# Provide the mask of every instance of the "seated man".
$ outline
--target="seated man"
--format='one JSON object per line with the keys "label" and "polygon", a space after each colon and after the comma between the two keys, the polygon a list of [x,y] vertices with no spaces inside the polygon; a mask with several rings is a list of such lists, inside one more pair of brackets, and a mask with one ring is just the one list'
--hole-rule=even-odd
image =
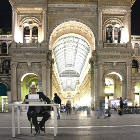
{"label": "seated man", "polygon": [[[51,108],[50,106],[29,106],[27,114],[29,122],[32,117],[33,126],[34,124],[35,128],[35,132],[36,131],[35,135],[36,135],[40,134],[40,130],[43,131],[44,131],[43,127],[45,123],[49,118],[50,116],[49,112]],[[39,94],[39,99],[41,99],[42,97],[43,101],[46,101],[48,105],[50,103],[50,99],[43,94],[43,92],[36,92],[36,88],[37,89],[35,85],[31,85],[29,90],[30,92],[30,94]],[[42,115],[43,117],[40,123],[38,125],[37,119],[37,115]],[[25,99],[28,99],[28,95],[27,96],[26,94]],[[24,103],[26,103],[25,100]]]}

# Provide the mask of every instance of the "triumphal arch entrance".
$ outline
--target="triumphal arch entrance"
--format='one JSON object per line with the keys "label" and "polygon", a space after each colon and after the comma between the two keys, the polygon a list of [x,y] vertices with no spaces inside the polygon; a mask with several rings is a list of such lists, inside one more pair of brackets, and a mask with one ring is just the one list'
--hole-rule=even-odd
{"label": "triumphal arch entrance", "polygon": [[64,105],[69,100],[73,106],[76,104],[80,106],[88,106],[95,107],[97,101],[101,96],[106,100],[108,95],[111,100],[116,100],[122,97],[133,102],[134,101],[134,97],[132,85],[132,61],[133,49],[131,45],[131,5],[133,4],[132,0],[29,0],[9,0],[12,7],[12,44],[10,49],[9,49],[11,57],[11,102],[23,100],[25,95],[28,94],[30,84],[36,84],[38,91],[42,91],[47,96],[51,99],[53,99],[54,93],[58,93]]}

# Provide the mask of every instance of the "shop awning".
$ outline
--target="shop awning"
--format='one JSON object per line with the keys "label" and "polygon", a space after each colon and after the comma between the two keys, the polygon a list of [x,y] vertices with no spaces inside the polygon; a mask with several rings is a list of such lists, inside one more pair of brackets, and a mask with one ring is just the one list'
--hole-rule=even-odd
{"label": "shop awning", "polygon": [[7,96],[7,88],[4,84],[0,84],[0,96]]}

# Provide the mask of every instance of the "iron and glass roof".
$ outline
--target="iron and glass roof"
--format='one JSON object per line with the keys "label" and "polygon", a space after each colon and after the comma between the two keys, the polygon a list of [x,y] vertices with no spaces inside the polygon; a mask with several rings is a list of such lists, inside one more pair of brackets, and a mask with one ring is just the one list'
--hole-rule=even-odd
{"label": "iron and glass roof", "polygon": [[[62,86],[64,91],[65,90],[66,92],[67,88],[74,90],[76,86],[76,82],[72,81],[74,80],[67,79],[69,78],[76,77],[80,77],[80,75],[85,64],[88,54],[90,50],[90,47],[86,40],[79,36],[73,35],[66,35],[68,36],[64,36],[57,40],[55,44],[54,43],[53,52],[56,63],[60,79],[61,77],[65,77],[67,80],[62,81]],[[70,88],[70,84],[66,85],[68,84],[66,83],[71,83],[71,87]]]}

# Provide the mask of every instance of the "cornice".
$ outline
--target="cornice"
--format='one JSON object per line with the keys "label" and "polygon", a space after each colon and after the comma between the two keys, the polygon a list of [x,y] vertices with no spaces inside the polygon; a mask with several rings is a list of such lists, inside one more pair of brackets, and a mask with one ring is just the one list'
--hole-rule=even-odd
{"label": "cornice", "polygon": [[60,4],[64,3],[62,4],[66,3],[70,3],[75,4],[73,3],[77,4],[75,3],[80,4],[82,3],[83,4],[93,3],[97,3],[99,1],[97,0],[48,0],[48,4],[51,4],[62,3]]}
{"label": "cornice", "polygon": [[20,4],[18,5],[25,4],[40,4],[38,5],[42,4],[46,4],[47,0],[9,0],[10,4],[12,5],[16,5]]}
{"label": "cornice", "polygon": [[133,49],[125,48],[119,48],[115,47],[117,48],[103,48],[101,49],[97,48],[96,50],[97,54],[106,54],[110,53],[117,54],[130,54],[130,55],[134,53],[134,50]]}
{"label": "cornice", "polygon": [[[96,3],[99,1],[97,0],[9,0],[9,1],[11,5],[16,4],[44,4],[48,3],[49,4],[64,3],[81,3],[79,4],[84,3],[84,4],[91,3]],[[131,0],[131,2],[109,2],[111,1],[107,2],[106,1],[104,2],[100,2],[100,4],[106,4],[107,5],[113,3],[117,3],[118,7],[120,5],[126,6],[131,5],[132,6],[136,0]]]}
{"label": "cornice", "polygon": [[99,6],[108,6],[106,7],[115,6],[130,6],[132,4],[130,2],[126,2],[118,1],[101,1],[103,2],[99,2]]}

